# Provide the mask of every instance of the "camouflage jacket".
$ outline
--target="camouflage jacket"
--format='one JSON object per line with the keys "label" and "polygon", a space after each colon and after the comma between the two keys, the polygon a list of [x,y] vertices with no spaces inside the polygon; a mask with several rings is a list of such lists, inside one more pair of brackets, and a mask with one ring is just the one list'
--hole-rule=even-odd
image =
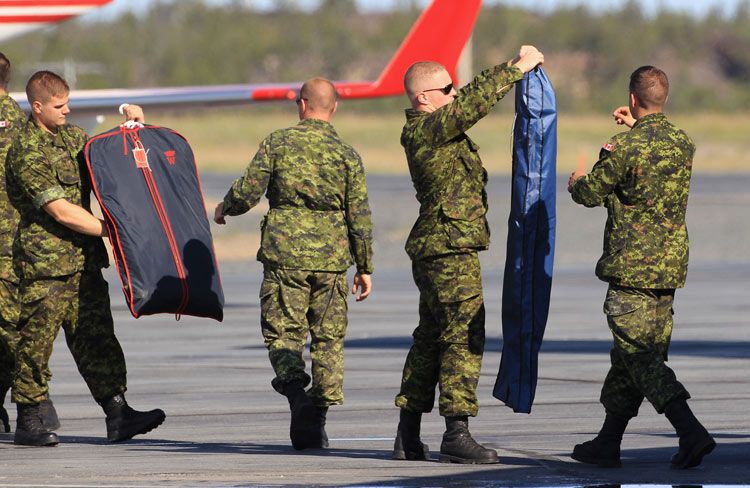
{"label": "camouflage jacket", "polygon": [[487,197],[486,193],[487,173],[478,154],[478,147],[464,132],[485,116],[522,76],[520,69],[503,64],[483,71],[470,83],[461,89],[454,101],[431,113],[406,109],[406,121],[401,137],[417,199],[420,204],[419,216],[412,229],[406,243],[406,251],[412,260],[424,259],[431,256],[470,252],[487,249],[489,245],[489,229],[485,215],[487,211]]}
{"label": "camouflage jacket", "polygon": [[18,225],[19,216],[17,211],[8,198],[6,187],[6,156],[19,130],[25,122],[25,115],[16,102],[7,94],[0,97],[0,236],[0,279],[16,283],[20,280],[13,269],[12,248]]}
{"label": "camouflage jacket", "polygon": [[83,129],[67,124],[59,128],[55,135],[42,129],[32,118],[24,124],[7,157],[8,185],[7,189],[9,198],[20,214],[19,228],[14,244],[14,265],[23,280],[64,276],[88,269],[97,269],[108,265],[108,260],[102,239],[78,233],[59,223],[44,210],[41,206],[58,199],[65,199],[90,211],[91,186],[82,156],[82,151],[87,139]]}
{"label": "camouflage jacket", "polygon": [[372,255],[372,225],[363,166],[359,155],[353,148],[342,141],[330,123],[316,119],[305,119],[295,126],[273,132],[263,142],[242,176],[234,182],[222,202],[225,215],[238,215],[244,213],[257,204],[262,195],[266,193],[270,208],[262,223],[261,245],[258,254],[258,261],[283,268],[338,272],[346,270],[354,261],[359,272],[369,274],[373,272]]}
{"label": "camouflage jacket", "polygon": [[687,274],[688,254],[688,236],[685,218],[695,146],[687,134],[670,123],[664,114],[658,113],[640,118],[630,131],[618,134],[601,150],[599,160],[588,175],[578,179],[571,188],[573,200],[588,207],[606,206],[608,214],[605,230],[603,254],[597,263],[596,274],[600,279],[621,286],[640,288],[678,288],[684,286]]}

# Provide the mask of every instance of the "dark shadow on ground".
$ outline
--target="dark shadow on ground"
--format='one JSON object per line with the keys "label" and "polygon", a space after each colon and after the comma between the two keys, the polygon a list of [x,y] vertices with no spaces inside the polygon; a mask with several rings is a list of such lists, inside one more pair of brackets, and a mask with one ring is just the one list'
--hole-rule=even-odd
{"label": "dark shadow on ground", "polygon": [[[673,340],[670,344],[669,356],[717,357],[750,359],[750,341],[709,341]],[[612,343],[608,340],[544,340],[540,353],[581,354],[609,354]],[[353,349],[410,349],[412,342],[411,336],[392,336],[357,339],[346,339],[344,348]],[[503,340],[497,337],[487,337],[485,351],[498,352],[502,350]],[[263,345],[241,346],[240,349],[259,349],[264,347]]]}

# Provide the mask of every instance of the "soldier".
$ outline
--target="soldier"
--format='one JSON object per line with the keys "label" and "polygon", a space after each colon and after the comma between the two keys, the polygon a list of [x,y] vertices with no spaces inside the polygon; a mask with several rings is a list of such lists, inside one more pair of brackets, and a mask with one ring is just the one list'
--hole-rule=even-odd
{"label": "soldier", "polygon": [[[18,213],[7,198],[5,171],[5,159],[10,146],[26,118],[19,106],[6,92],[10,76],[11,63],[4,54],[0,52],[0,424],[0,428],[5,432],[10,432],[10,423],[8,415],[3,405],[6,394],[12,384],[15,365],[15,349],[18,339],[17,325],[20,305],[18,299],[18,277],[12,266],[12,246],[18,224]],[[43,423],[50,431],[59,428],[60,424],[52,401],[47,397],[40,402],[40,409]],[[42,381],[48,382],[52,375],[47,368],[42,375]]]}
{"label": "soldier", "polygon": [[[325,425],[328,406],[343,404],[343,342],[347,324],[347,284],[346,271],[354,261],[356,268],[351,293],[360,292],[357,301],[365,300],[371,291],[372,255],[372,228],[364,172],[360,156],[352,147],[342,141],[330,122],[337,106],[337,93],[331,82],[321,78],[313,78],[304,83],[297,99],[299,122],[296,126],[272,132],[264,141],[241,177],[237,179],[215,211],[215,222],[224,224],[226,215],[241,215],[255,206],[265,192],[269,202],[269,210],[263,221],[261,243],[257,258],[264,264],[264,278],[260,291],[262,333],[276,377],[272,381],[273,388],[288,398],[291,412],[290,437],[295,449],[328,447]],[[311,337],[312,385],[307,392],[303,389],[311,382],[302,355],[308,333]]]}
{"label": "soldier", "polygon": [[477,416],[478,408],[476,393],[484,347],[484,311],[480,265],[477,252],[489,248],[489,229],[485,216],[487,209],[486,183],[487,175],[477,152],[478,146],[464,133],[489,112],[492,108],[526,72],[543,62],[543,55],[533,46],[523,46],[516,59],[485,70],[457,93],[450,76],[441,64],[427,61],[415,63],[405,72],[404,85],[412,107],[406,111],[406,121],[401,137],[420,208],[419,216],[407,240],[406,251],[411,259],[414,280],[419,290],[419,324],[413,334],[414,341],[405,362],[400,391],[394,402],[401,409],[393,455],[394,459],[429,459],[429,450],[420,440],[421,414],[433,410],[435,387],[439,385],[439,409],[447,424],[440,451],[442,462],[473,463],[497,463],[496,451],[479,446],[468,431],[468,416]]}
{"label": "soldier", "polygon": [[[126,389],[126,367],[120,344],[115,336],[109,301],[108,286],[100,270],[109,264],[101,237],[107,235],[105,224],[90,213],[91,185],[80,157],[87,138],[83,130],[66,122],[69,89],[65,80],[50,71],[39,71],[27,82],[26,91],[31,107],[31,116],[19,133],[7,156],[8,196],[21,215],[13,252],[14,265],[20,272],[21,309],[18,327],[20,336],[16,353],[16,374],[11,395],[18,411],[14,443],[35,446],[50,446],[58,444],[58,436],[40,421],[40,402],[46,397],[48,388],[42,374],[47,368],[54,340],[61,326],[65,332],[67,344],[94,398],[102,407],[106,415],[107,439],[113,442],[123,441],[156,428],[165,418],[164,411],[137,412],[127,404],[123,395]],[[132,105],[126,108],[127,119],[144,120],[141,107]]]}
{"label": "soldier", "polygon": [[572,456],[574,460],[606,467],[620,467],[620,443],[629,420],[636,416],[645,396],[659,414],[664,413],[679,435],[679,451],[670,459],[673,468],[690,468],[698,465],[716,446],[713,439],[692,413],[686,401],[691,396],[665,363],[673,325],[673,301],[676,288],[684,287],[688,261],[688,237],[685,219],[693,158],[695,147],[688,135],[668,121],[662,110],[668,96],[669,83],[665,72],[651,66],[644,66],[631,73],[629,89],[629,105],[616,109],[613,114],[617,123],[631,127],[629,131],[615,135],[602,149],[598,161],[588,175],[575,173],[571,175],[568,188],[574,201],[587,207],[606,206],[608,215],[604,237],[604,251],[597,264],[596,275],[609,284],[603,309],[615,342],[611,351],[611,366],[602,388],[600,400],[606,411],[603,427],[594,439],[575,446]]}

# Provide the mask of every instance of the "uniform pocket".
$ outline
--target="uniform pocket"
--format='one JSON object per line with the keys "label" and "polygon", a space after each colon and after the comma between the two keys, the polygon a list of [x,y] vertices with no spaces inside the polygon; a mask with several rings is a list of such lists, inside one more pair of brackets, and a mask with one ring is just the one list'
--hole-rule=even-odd
{"label": "uniform pocket", "polygon": [[446,205],[442,206],[442,219],[443,226],[448,238],[449,246],[456,249],[465,248],[486,248],[489,244],[489,233],[486,221],[484,217],[486,211],[483,206],[472,206],[468,205],[462,207],[460,204],[452,207]]}
{"label": "uniform pocket", "polygon": [[78,169],[69,158],[62,157],[53,163],[58,181],[65,186],[69,186],[80,185],[80,179]]}
{"label": "uniform pocket", "polygon": [[603,308],[603,312],[609,316],[620,316],[632,313],[644,306],[644,299],[639,295],[622,290],[610,289],[607,293]]}

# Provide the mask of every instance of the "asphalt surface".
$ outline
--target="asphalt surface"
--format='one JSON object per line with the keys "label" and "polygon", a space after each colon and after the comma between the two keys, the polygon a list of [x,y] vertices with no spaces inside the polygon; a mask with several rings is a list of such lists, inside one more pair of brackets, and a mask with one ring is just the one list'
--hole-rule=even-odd
{"label": "asphalt surface", "polygon": [[[644,402],[640,416],[631,422],[623,442],[623,469],[603,469],[575,463],[568,457],[573,445],[595,436],[604,415],[597,396],[609,362],[610,337],[601,310],[606,285],[593,277],[593,265],[600,251],[604,211],[573,206],[560,180],[556,261],[550,316],[540,357],[539,380],[532,414],[517,414],[490,396],[500,361],[500,300],[510,182],[507,177],[490,177],[492,249],[482,255],[487,311],[487,348],[479,388],[481,410],[470,426],[477,440],[499,451],[500,465],[477,466],[389,460],[399,411],[392,405],[417,315],[417,296],[402,245],[417,211],[408,177],[368,177],[376,228],[376,271],[373,297],[362,303],[350,302],[350,322],[346,346],[345,405],[330,409],[328,429],[330,449],[296,452],[288,441],[289,412],[286,400],[270,388],[272,373],[260,335],[258,302],[261,268],[256,262],[220,262],[226,300],[224,323],[184,316],[178,323],[171,315],[131,319],[114,272],[107,270],[117,331],[129,365],[128,401],[137,409],[162,408],[167,412],[166,422],[154,432],[115,446],[106,442],[103,414],[89,395],[61,335],[55,345],[51,393],[61,418],[60,445],[54,448],[14,447],[11,434],[0,434],[0,486],[340,486],[467,487],[620,485],[625,484],[693,485],[750,484],[750,301],[747,297],[750,274],[749,175],[694,178],[688,217],[692,248],[688,285],[677,293],[675,325],[669,363],[694,397],[689,403],[720,444],[700,468],[684,471],[669,470],[669,459],[678,442],[666,419]],[[423,439],[437,453],[444,425],[436,410],[423,418]],[[208,198],[220,198],[232,178],[204,174],[203,183]],[[259,214],[233,220],[216,234],[238,228],[257,229]]]}

